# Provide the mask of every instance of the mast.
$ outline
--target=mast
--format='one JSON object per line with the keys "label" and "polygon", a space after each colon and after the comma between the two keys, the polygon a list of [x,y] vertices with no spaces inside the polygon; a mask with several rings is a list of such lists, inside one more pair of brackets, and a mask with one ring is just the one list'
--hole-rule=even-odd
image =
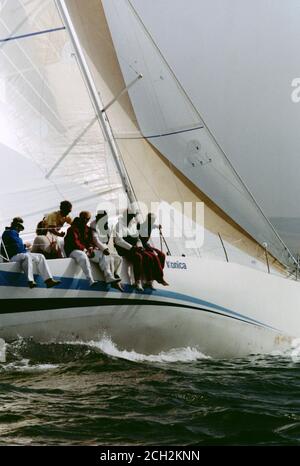
{"label": "mast", "polygon": [[65,26],[68,32],[77,57],[79,66],[82,73],[96,113],[98,119],[106,139],[108,143],[121,178],[124,189],[130,202],[131,203],[138,202],[136,196],[124,164],[119,150],[114,139],[111,127],[107,116],[105,112],[106,107],[104,107],[101,101],[82,49],[66,5],[65,0],[55,0],[56,5]]}

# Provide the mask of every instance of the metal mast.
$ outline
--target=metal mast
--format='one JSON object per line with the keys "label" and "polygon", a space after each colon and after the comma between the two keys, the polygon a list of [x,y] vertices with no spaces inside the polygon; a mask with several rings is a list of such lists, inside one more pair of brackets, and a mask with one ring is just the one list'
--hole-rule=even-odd
{"label": "metal mast", "polygon": [[68,32],[77,57],[80,68],[89,92],[96,114],[101,126],[106,139],[109,145],[122,181],[123,186],[130,202],[137,202],[136,197],[120,153],[113,136],[112,130],[108,119],[105,113],[105,109],[100,99],[98,92],[91,74],[78,38],[66,5],[65,0],[55,0],[59,12],[63,22]]}

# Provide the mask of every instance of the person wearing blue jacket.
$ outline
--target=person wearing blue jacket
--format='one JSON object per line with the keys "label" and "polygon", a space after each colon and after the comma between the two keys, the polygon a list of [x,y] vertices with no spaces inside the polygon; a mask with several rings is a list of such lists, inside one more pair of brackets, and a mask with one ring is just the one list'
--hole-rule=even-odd
{"label": "person wearing blue jacket", "polygon": [[2,236],[2,246],[1,250],[3,254],[8,256],[10,262],[16,262],[20,264],[27,278],[29,287],[34,289],[37,285],[33,276],[33,264],[36,264],[39,273],[43,278],[47,287],[50,288],[61,283],[60,281],[54,280],[48,266],[45,258],[42,254],[32,253],[27,248],[22,239],[20,238],[19,233],[24,230],[23,222],[21,218],[15,217],[10,226],[6,228]]}

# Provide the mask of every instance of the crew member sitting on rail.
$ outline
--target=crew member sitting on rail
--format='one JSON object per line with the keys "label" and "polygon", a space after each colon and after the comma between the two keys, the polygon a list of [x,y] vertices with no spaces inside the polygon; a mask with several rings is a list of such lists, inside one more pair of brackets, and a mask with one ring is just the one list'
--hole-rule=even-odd
{"label": "crew member sitting on rail", "polygon": [[111,229],[108,225],[108,217],[107,212],[103,210],[104,211],[98,211],[95,220],[91,222],[90,226],[92,231],[92,235],[94,247],[93,253],[91,255],[91,261],[98,264],[104,275],[106,283],[111,284],[116,288],[123,292],[123,289],[119,282],[121,281],[119,274],[122,261],[121,257],[111,250],[110,249],[110,245]]}
{"label": "crew member sitting on rail", "polygon": [[[1,248],[0,253],[1,257],[4,262],[9,262],[9,258],[5,249],[5,246],[2,240],[1,243]],[[24,221],[21,217],[14,217],[11,223],[12,224],[21,223],[23,226]],[[24,245],[28,248],[30,248],[31,244],[27,243]],[[6,227],[6,230],[10,228],[11,227]]]}
{"label": "crew member sitting on rail", "polygon": [[139,238],[139,232],[137,228],[137,224],[136,217],[138,212],[135,206],[131,205],[123,213],[120,217],[116,226],[114,242],[115,242],[115,247],[119,255],[127,259],[133,266],[135,286],[138,291],[143,291],[142,283],[143,265],[143,256],[142,251],[143,249],[142,244]]}
{"label": "crew member sitting on rail", "polygon": [[140,239],[142,243],[144,249],[143,253],[148,259],[144,259],[145,265],[147,269],[148,281],[145,285],[153,289],[153,280],[155,280],[159,283],[165,286],[168,286],[168,284],[164,279],[164,273],[163,271],[165,263],[165,254],[161,251],[153,246],[149,243],[152,231],[155,228],[161,228],[161,225],[157,226],[155,224],[156,215],[152,213],[148,213],[146,220],[141,224],[137,225],[140,233]]}
{"label": "crew member sitting on rail", "polygon": [[70,228],[68,228],[64,241],[65,250],[67,257],[73,258],[80,266],[89,282],[89,285],[92,286],[97,283],[93,277],[90,261],[88,256],[93,252],[93,241],[91,228],[87,225],[91,217],[90,212],[82,211],[74,220]]}
{"label": "crew member sitting on rail", "polygon": [[57,236],[56,236],[49,232],[48,228],[47,228],[45,220],[43,220],[37,224],[36,235],[30,252],[42,254],[48,259],[62,258],[62,253],[60,248],[57,242]]}
{"label": "crew member sitting on rail", "polygon": [[34,289],[37,285],[33,276],[33,263],[37,264],[38,271],[43,278],[47,287],[49,288],[57,285],[61,283],[59,280],[54,280],[47,264],[45,257],[41,254],[31,253],[27,248],[18,234],[25,229],[22,222],[16,221],[19,218],[15,218],[12,222],[10,226],[6,228],[2,236],[2,241],[6,252],[9,258],[10,262],[16,262],[20,264],[27,278],[29,287]]}

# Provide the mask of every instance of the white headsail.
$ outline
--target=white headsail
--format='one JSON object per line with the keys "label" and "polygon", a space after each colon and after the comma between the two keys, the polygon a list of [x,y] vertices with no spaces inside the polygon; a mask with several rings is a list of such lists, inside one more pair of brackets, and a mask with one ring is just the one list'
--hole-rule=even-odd
{"label": "white headsail", "polygon": [[131,1],[103,0],[106,16],[126,84],[132,80],[137,69],[145,77],[129,93],[142,134],[146,138],[181,172],[198,187],[238,224],[261,244],[267,243],[271,253],[281,261],[289,263],[293,255],[284,243],[245,183],[241,178],[205,123],[198,110],[187,95],[158,48]]}

